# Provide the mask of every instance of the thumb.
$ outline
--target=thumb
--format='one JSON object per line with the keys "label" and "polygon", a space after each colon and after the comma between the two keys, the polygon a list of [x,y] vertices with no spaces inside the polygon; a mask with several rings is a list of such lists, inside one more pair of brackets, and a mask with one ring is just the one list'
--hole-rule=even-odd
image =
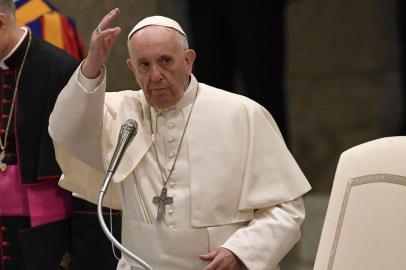
{"label": "thumb", "polygon": [[200,255],[199,258],[204,261],[211,261],[216,257],[218,250],[213,250],[215,251],[212,251],[208,253]]}

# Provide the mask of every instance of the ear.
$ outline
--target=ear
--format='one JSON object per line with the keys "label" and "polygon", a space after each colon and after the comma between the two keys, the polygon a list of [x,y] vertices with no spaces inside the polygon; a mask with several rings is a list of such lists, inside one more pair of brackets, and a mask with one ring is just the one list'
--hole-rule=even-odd
{"label": "ear", "polygon": [[196,54],[194,50],[192,49],[187,49],[185,53],[185,58],[187,70],[189,74],[189,76],[192,72],[193,64],[196,57]]}
{"label": "ear", "polygon": [[6,27],[8,22],[8,18],[6,14],[0,12],[0,28],[1,30],[5,30],[5,26]]}
{"label": "ear", "polygon": [[127,61],[127,65],[129,69],[133,72],[134,72],[134,68],[131,58],[128,58]]}

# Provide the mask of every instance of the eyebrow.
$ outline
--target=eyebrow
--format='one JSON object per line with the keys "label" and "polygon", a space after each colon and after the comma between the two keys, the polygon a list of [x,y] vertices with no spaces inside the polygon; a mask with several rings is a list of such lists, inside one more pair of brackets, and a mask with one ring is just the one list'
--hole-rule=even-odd
{"label": "eyebrow", "polygon": [[136,59],[137,63],[146,62],[147,62],[146,58],[143,57],[141,58]]}

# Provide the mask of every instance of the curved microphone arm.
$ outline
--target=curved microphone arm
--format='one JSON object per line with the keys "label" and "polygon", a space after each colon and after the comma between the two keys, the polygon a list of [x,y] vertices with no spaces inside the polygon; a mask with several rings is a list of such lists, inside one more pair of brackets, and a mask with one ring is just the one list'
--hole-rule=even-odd
{"label": "curved microphone arm", "polygon": [[112,172],[108,172],[105,178],[103,185],[101,189],[97,206],[97,211],[99,222],[103,231],[110,241],[122,252],[135,261],[147,270],[152,270],[152,268],[144,261],[131,252],[123,246],[122,246],[120,242],[115,239],[114,237],[110,232],[105,223],[102,213],[102,204],[104,196],[107,190],[113,174]]}
{"label": "curved microphone arm", "polygon": [[118,242],[108,229],[105,223],[102,213],[102,208],[104,196],[107,190],[113,175],[118,166],[125,151],[127,147],[133,139],[137,131],[138,125],[136,121],[132,119],[128,119],[121,127],[119,135],[118,142],[105,178],[100,193],[97,206],[97,212],[100,225],[103,231],[109,240],[119,249],[130,258],[135,261],[142,266],[147,270],[153,270],[148,264],[138,257],[132,253]]}

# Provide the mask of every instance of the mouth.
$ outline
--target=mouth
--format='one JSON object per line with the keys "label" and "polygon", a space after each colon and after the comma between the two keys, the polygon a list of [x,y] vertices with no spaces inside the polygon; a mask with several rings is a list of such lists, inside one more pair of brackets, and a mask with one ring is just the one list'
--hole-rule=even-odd
{"label": "mouth", "polygon": [[153,87],[155,88],[150,88],[151,91],[160,91],[165,90],[169,87]]}
{"label": "mouth", "polygon": [[151,88],[149,92],[151,97],[160,98],[166,97],[171,95],[168,87],[163,87],[159,88]]}
{"label": "mouth", "polygon": [[150,91],[152,93],[160,93],[168,91],[169,88],[167,87],[162,87],[158,88],[151,88]]}

